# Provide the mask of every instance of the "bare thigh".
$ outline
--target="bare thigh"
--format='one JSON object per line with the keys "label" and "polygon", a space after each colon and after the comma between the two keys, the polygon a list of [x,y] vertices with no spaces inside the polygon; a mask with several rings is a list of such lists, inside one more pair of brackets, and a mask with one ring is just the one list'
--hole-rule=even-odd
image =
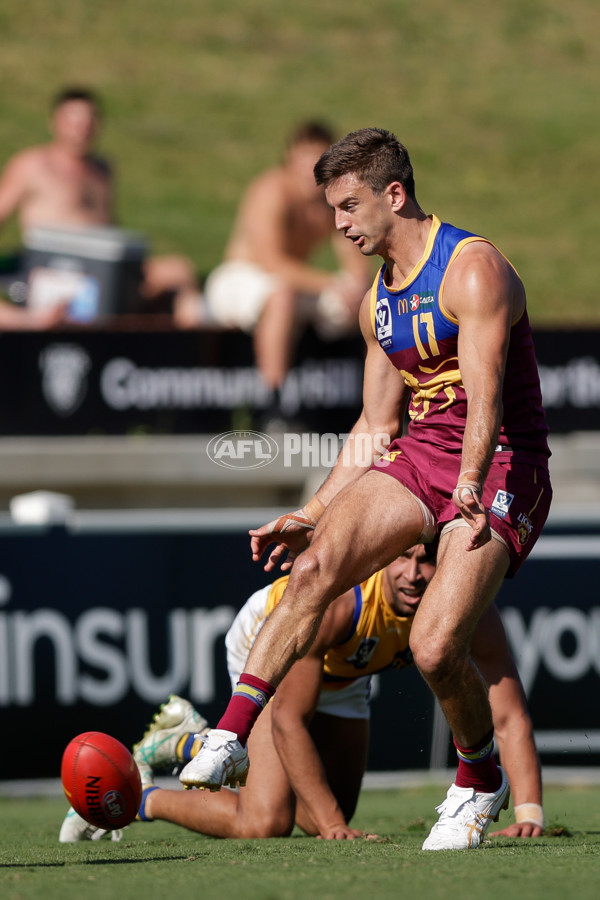
{"label": "bare thigh", "polygon": [[152,817],[168,821],[201,833],[224,838],[263,838],[289,835],[294,827],[295,800],[288,780],[275,749],[271,735],[271,709],[268,705],[260,717],[249,739],[248,746],[251,764],[246,786],[237,791],[226,789],[214,792],[159,790],[149,795]]}
{"label": "bare thigh", "polygon": [[371,470],[341,492],[326,509],[316,529],[310,546],[295,560],[288,585],[281,601],[267,619],[252,648],[245,671],[277,686],[295,660],[305,654],[315,638],[327,607],[334,598],[367,578],[417,542],[423,529],[423,514],[416,500],[402,484],[387,475]]}
{"label": "bare thigh", "polygon": [[503,581],[509,562],[508,550],[495,538],[479,549],[467,551],[466,546],[471,530],[466,526],[456,528],[443,536],[440,542],[436,572],[425,593],[415,616],[411,632],[411,645],[414,653],[419,646],[424,644],[442,653],[455,647],[468,648],[477,622],[493,600]]}
{"label": "bare thigh", "polygon": [[[364,580],[417,542],[423,529],[423,515],[415,498],[400,482],[380,472],[369,470],[355,482],[342,490],[326,509],[316,529],[312,543],[303,556],[305,561],[312,559],[316,564],[318,575],[327,586],[327,594],[330,599]],[[295,578],[293,568],[291,581]]]}

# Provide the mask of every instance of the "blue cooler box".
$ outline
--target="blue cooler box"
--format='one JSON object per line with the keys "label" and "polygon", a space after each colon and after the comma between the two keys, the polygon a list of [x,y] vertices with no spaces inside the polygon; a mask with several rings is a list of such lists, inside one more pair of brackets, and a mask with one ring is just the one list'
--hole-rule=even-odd
{"label": "blue cooler box", "polygon": [[142,235],[115,227],[47,228],[38,227],[27,230],[24,241],[27,288],[27,306],[34,309],[45,309],[63,303],[69,303],[68,314],[77,321],[92,321],[99,317],[136,312],[140,305],[140,288],[143,262],[147,254],[147,241]]}

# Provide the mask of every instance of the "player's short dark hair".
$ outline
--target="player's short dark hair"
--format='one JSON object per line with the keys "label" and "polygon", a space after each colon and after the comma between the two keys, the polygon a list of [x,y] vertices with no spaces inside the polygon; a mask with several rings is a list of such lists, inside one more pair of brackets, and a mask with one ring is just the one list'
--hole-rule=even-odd
{"label": "player's short dark hair", "polygon": [[416,203],[414,175],[412,166],[407,149],[391,132],[377,128],[364,128],[347,135],[325,151],[317,163],[314,170],[317,184],[327,187],[343,175],[354,174],[376,194],[381,194],[391,182],[397,181],[402,184],[408,196]]}
{"label": "player's short dark hair", "polygon": [[308,120],[299,124],[291,133],[288,140],[288,146],[291,147],[302,144],[315,143],[330,145],[334,142],[335,138],[333,130],[326,123],[316,120]]}
{"label": "player's short dark hair", "polygon": [[102,110],[102,105],[98,94],[89,88],[81,86],[68,86],[63,88],[54,96],[51,107],[53,111],[68,102],[75,101],[81,101],[86,102],[93,106],[99,114]]}

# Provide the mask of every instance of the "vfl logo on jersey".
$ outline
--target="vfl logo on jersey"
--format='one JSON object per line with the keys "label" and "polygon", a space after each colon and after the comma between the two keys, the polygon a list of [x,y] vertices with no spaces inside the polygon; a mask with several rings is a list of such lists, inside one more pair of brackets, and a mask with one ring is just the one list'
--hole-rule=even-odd
{"label": "vfl logo on jersey", "polygon": [[518,517],[518,523],[517,530],[520,544],[522,545],[526,544],[533,529],[533,525],[528,517],[524,513],[520,513]]}
{"label": "vfl logo on jersey", "polygon": [[374,654],[380,639],[376,636],[371,638],[363,638],[354,654],[350,657],[346,658],[346,662],[351,663],[358,669],[363,669],[367,666]]}
{"label": "vfl logo on jersey", "polygon": [[376,336],[382,347],[389,346],[392,342],[392,316],[390,306],[386,297],[378,298],[376,302],[375,311]]}
{"label": "vfl logo on jersey", "polygon": [[491,506],[491,511],[500,518],[504,518],[507,514],[511,504],[514,499],[514,495],[506,491],[498,490]]}

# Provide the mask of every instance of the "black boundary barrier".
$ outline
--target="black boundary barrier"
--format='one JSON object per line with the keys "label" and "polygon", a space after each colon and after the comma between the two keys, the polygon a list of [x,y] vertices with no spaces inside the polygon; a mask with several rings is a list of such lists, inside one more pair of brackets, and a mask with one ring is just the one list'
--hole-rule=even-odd
{"label": "black boundary barrier", "polygon": [[[172,330],[115,330],[86,328],[40,333],[0,332],[0,435],[65,435],[150,433],[159,434],[194,434],[219,433],[231,428],[259,428],[276,403],[285,419],[310,431],[341,433],[348,431],[361,407],[363,350],[361,338],[324,342],[309,330],[298,345],[295,363],[278,397],[273,395],[261,382],[253,362],[251,339],[241,332],[213,331],[179,332]],[[537,330],[534,336],[542,383],[543,399],[552,433],[582,430],[600,431],[600,332],[585,330]]]}
{"label": "black boundary barrier", "polygon": [[[138,739],[160,702],[172,691],[189,696],[213,723],[229,697],[223,638],[231,620],[248,596],[270,579],[250,558],[246,526],[256,525],[259,514],[246,511],[216,531],[208,509],[178,525],[171,514],[168,522],[159,514],[146,513],[144,525],[128,526],[124,518],[103,516],[101,527],[83,513],[75,514],[68,527],[15,526],[5,521],[0,530],[0,707],[4,729],[2,778],[56,777],[63,748],[73,735],[89,730],[107,731],[129,745]],[[596,714],[600,684],[600,611],[596,587],[600,573],[600,528],[597,523],[581,528],[575,522],[571,528],[549,526],[519,576],[501,589],[499,605],[526,687],[544,765],[600,765],[600,725]],[[434,706],[429,692],[414,669],[379,675],[372,705],[372,745],[368,768],[374,771],[427,768],[441,759],[433,752]]]}

